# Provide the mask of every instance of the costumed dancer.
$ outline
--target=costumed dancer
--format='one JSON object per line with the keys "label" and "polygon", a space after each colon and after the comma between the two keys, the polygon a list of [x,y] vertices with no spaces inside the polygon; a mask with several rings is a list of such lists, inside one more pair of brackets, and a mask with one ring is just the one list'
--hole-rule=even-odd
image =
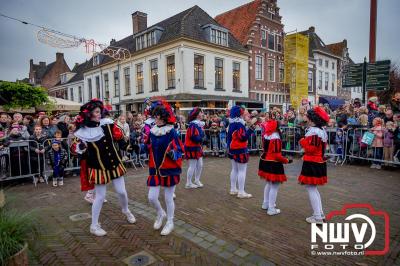
{"label": "costumed dancer", "polygon": [[250,135],[254,133],[254,127],[250,126],[247,130],[245,124],[243,117],[245,113],[245,109],[239,106],[235,106],[231,108],[227,138],[228,155],[231,160],[232,168],[230,176],[231,187],[230,190],[230,195],[237,195],[238,198],[250,198],[253,196],[251,194],[244,192],[247,166],[249,158],[248,145],[248,140]]}
{"label": "costumed dancer", "polygon": [[307,189],[313,213],[311,217],[306,218],[306,221],[310,223],[316,223],[321,224],[325,218],[322,207],[321,197],[316,186],[327,183],[327,172],[326,159],[324,155],[327,144],[328,137],[326,132],[323,128],[329,121],[329,116],[323,108],[317,106],[312,109],[308,110],[305,119],[309,126],[304,137],[299,142],[304,151],[302,171],[298,179],[299,183],[305,185],[306,189]]}
{"label": "costumed dancer", "polygon": [[[189,125],[186,133],[185,140],[185,158],[188,160],[189,164],[187,175],[187,180],[185,188],[189,189],[192,188],[200,188],[204,186],[200,181],[201,174],[203,166],[203,156],[202,143],[204,136],[204,132],[203,128],[205,123],[201,121],[203,117],[203,111],[198,107],[194,107],[189,114]],[[192,177],[195,176],[195,180],[196,181],[192,182]]]}
{"label": "costumed dancer", "polygon": [[266,181],[266,184],[264,190],[264,200],[261,208],[267,210],[267,215],[276,215],[280,213],[280,209],[276,209],[276,200],[279,187],[280,184],[287,181],[287,178],[285,174],[283,164],[286,164],[290,162],[287,158],[281,155],[282,147],[281,134],[278,122],[272,119],[265,122],[263,126],[264,130],[263,143],[263,152],[260,158],[258,175]]}
{"label": "costumed dancer", "polygon": [[[147,185],[149,189],[148,197],[149,201],[157,210],[157,217],[154,226],[154,230],[159,230],[163,224],[163,220],[167,217],[167,221],[160,235],[169,235],[174,228],[174,214],[175,206],[173,198],[176,185],[179,183],[182,169],[182,158],[184,150],[183,145],[178,134],[174,128],[174,124],[176,119],[171,107],[167,102],[160,101],[154,109],[152,114],[155,119],[155,126],[150,131],[150,136],[148,141],[149,153],[149,175],[147,181]],[[160,187],[164,187],[164,194],[167,211],[167,214],[162,207],[159,200]]]}
{"label": "costumed dancer", "polygon": [[77,130],[75,133],[77,139],[75,149],[78,154],[85,154],[85,165],[86,171],[82,171],[87,174],[86,178],[89,185],[94,185],[95,195],[95,199],[92,206],[92,222],[90,228],[90,232],[97,236],[102,236],[106,235],[106,231],[101,228],[99,222],[99,217],[106,193],[106,184],[112,182],[118,195],[121,208],[129,223],[136,223],[135,216],[128,210],[128,199],[123,176],[126,172],[126,169],[122,162],[117,150],[115,141],[122,139],[123,135],[122,131],[117,127],[111,119],[102,119],[104,107],[102,101],[93,98],[91,101],[81,106],[79,115],[76,120]]}

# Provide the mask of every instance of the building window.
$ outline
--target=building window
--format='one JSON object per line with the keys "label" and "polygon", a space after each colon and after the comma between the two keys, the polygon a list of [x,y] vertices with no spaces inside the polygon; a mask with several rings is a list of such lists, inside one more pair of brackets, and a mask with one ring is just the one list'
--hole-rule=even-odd
{"label": "building window", "polygon": [[114,71],[114,95],[115,97],[119,97],[120,93],[119,88],[119,73],[118,71]]}
{"label": "building window", "polygon": [[325,68],[328,68],[329,66],[329,61],[327,60],[325,60]]}
{"label": "building window", "polygon": [[158,91],[158,61],[156,60],[152,60],[151,62],[150,60],[150,64],[151,84],[151,92],[155,92]]}
{"label": "building window", "polygon": [[74,97],[73,88],[70,88],[70,100],[73,101],[74,101]]}
{"label": "building window", "polygon": [[218,90],[223,90],[223,60],[218,58],[215,58],[215,89]]}
{"label": "building window", "polygon": [[268,49],[273,50],[275,50],[275,35],[271,33],[268,33]]}
{"label": "building window", "polygon": [[98,76],[97,75],[95,79],[96,83],[96,96],[99,100],[101,96],[100,93],[100,77]]}
{"label": "building window", "polygon": [[240,63],[236,62],[233,62],[233,91],[240,91]]}
{"label": "building window", "polygon": [[262,47],[266,47],[267,45],[267,32],[265,30],[261,30],[261,45]]}
{"label": "building window", "polygon": [[255,69],[255,73],[256,77],[255,75],[256,80],[262,80],[263,78],[263,57],[261,56],[256,56]]}
{"label": "building window", "polygon": [[92,82],[91,78],[88,78],[88,91],[89,101],[93,98],[92,95]]}
{"label": "building window", "polygon": [[168,89],[172,89],[175,88],[175,59],[174,55],[171,55],[167,57],[167,79]]}
{"label": "building window", "polygon": [[313,73],[314,72],[310,71],[308,73],[308,92],[313,92]]}
{"label": "building window", "polygon": [[332,84],[331,82],[332,87],[331,88],[333,92],[335,88],[336,76],[337,75],[333,74],[331,75],[332,81],[331,80]]}
{"label": "building window", "polygon": [[68,100],[68,90],[66,89],[63,90],[63,96],[64,94],[63,98]]}
{"label": "building window", "polygon": [[82,91],[82,89],[80,85],[78,88],[78,92],[79,102],[83,102]]}
{"label": "building window", "polygon": [[279,62],[279,82],[284,82],[284,62]]}
{"label": "building window", "polygon": [[105,75],[104,73],[104,84],[105,94],[105,98],[109,99],[110,98],[109,83],[109,77],[107,72]]}
{"label": "building window", "polygon": [[329,78],[329,73],[325,72],[325,90],[328,90]]}
{"label": "building window", "polygon": [[318,90],[322,90],[322,82],[323,72],[321,71],[319,71],[318,87]]}
{"label": "building window", "polygon": [[130,69],[131,68],[128,67],[124,68],[124,82],[125,96],[131,95],[130,78]]}
{"label": "building window", "polygon": [[204,88],[204,56],[194,54],[194,87],[197,88]]}
{"label": "building window", "polygon": [[227,32],[222,31],[214,29],[211,29],[211,34],[210,38],[211,42],[215,43],[219,45],[227,46],[228,44],[227,40],[228,40]]}
{"label": "building window", "polygon": [[278,35],[276,35],[277,49],[278,52],[282,52],[282,37]]}
{"label": "building window", "polygon": [[322,65],[323,60],[322,59],[318,59],[318,62],[319,66],[323,66]]}
{"label": "building window", "polygon": [[96,66],[100,64],[100,56],[101,55],[97,54],[93,56],[93,66]]}
{"label": "building window", "polygon": [[271,59],[268,59],[268,77],[269,81],[274,82],[275,80],[275,60]]}
{"label": "building window", "polygon": [[332,70],[334,70],[335,66],[335,62],[332,62]]}
{"label": "building window", "polygon": [[136,88],[137,94],[143,93],[143,64],[137,64],[136,67]]}

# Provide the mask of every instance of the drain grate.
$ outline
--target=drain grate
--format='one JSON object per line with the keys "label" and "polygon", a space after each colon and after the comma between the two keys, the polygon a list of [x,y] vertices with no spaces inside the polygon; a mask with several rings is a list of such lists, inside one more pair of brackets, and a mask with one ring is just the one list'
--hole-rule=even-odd
{"label": "drain grate", "polygon": [[146,266],[154,263],[156,260],[151,254],[145,251],[141,251],[141,252],[135,254],[123,260],[127,265],[136,266]]}
{"label": "drain grate", "polygon": [[70,220],[71,220],[75,222],[75,221],[79,221],[89,219],[91,218],[91,215],[88,213],[81,213],[77,214],[69,216]]}

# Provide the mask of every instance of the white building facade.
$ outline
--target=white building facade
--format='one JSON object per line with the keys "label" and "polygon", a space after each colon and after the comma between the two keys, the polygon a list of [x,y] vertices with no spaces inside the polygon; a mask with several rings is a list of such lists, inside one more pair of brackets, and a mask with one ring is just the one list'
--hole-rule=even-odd
{"label": "white building facade", "polygon": [[179,30],[184,28],[189,29],[191,33],[169,36],[170,27],[176,27],[168,19],[150,27],[135,28],[136,24],[147,25],[147,15],[138,11],[132,15],[134,34],[112,45],[125,47],[131,50],[131,57],[124,60],[111,60],[100,54],[94,56],[89,62],[90,66],[84,73],[84,87],[83,102],[95,97],[106,100],[116,111],[142,111],[144,99],[160,96],[180,107],[189,107],[196,106],[225,108],[229,100],[244,101],[248,99],[248,66],[249,53],[234,38],[227,29],[220,26],[199,7],[195,6],[169,19],[179,20],[179,17],[185,18],[185,12],[197,19],[196,23],[187,18],[180,21]]}

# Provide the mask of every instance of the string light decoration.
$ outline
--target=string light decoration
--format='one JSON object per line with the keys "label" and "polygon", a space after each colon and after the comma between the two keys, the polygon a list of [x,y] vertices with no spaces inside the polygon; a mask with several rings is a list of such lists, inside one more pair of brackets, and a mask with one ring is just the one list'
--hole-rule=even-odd
{"label": "string light decoration", "polygon": [[77,48],[82,45],[85,47],[86,53],[99,54],[105,55],[110,57],[116,60],[124,60],[130,58],[131,54],[129,50],[123,47],[109,46],[106,44],[98,43],[92,39],[88,39],[68,34],[55,30],[28,22],[15,18],[0,13],[1,18],[2,17],[20,22],[26,25],[29,25],[38,28],[37,37],[38,41],[44,44],[57,48],[65,49],[68,48]]}

